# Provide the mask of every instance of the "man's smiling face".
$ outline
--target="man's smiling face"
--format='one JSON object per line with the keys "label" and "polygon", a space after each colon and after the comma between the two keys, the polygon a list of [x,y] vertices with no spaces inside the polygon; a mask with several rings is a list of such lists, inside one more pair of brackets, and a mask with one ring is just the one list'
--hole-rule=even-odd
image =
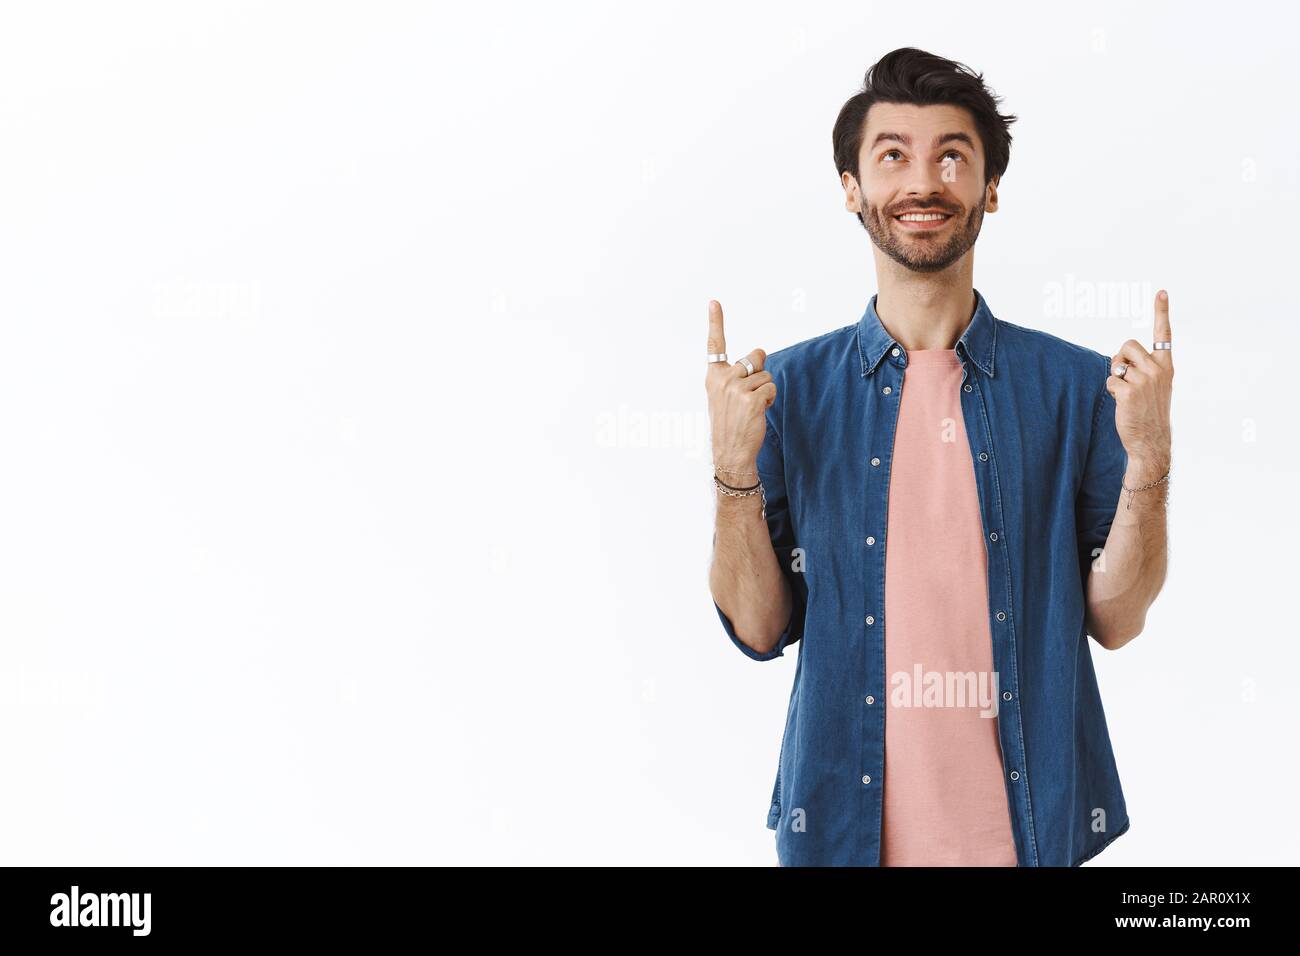
{"label": "man's smiling face", "polygon": [[859,157],[859,183],[847,172],[841,177],[846,191],[846,208],[861,215],[872,240],[880,250],[910,270],[918,272],[939,272],[961,258],[974,246],[985,212],[997,210],[996,180],[985,186],[983,145],[970,112],[958,106],[875,103],[868,112]]}

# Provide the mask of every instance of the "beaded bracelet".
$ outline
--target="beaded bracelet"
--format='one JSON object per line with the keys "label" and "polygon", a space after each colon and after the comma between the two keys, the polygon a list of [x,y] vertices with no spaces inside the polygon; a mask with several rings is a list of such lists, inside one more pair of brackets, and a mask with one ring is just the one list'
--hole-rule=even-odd
{"label": "beaded bracelet", "polygon": [[719,468],[715,464],[715,472],[720,472],[724,474],[744,476],[757,476],[757,471],[739,471]]}

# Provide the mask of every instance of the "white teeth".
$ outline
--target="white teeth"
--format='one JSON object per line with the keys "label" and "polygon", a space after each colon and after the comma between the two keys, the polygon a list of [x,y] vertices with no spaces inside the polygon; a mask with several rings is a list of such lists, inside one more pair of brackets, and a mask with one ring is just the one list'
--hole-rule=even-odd
{"label": "white teeth", "polygon": [[949,218],[942,214],[905,214],[896,218],[898,218],[903,221],[916,221],[918,222],[940,220]]}

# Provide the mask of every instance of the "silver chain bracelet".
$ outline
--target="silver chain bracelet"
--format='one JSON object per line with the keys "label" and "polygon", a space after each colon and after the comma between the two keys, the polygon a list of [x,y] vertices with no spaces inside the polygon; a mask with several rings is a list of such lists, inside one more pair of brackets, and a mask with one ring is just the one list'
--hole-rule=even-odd
{"label": "silver chain bracelet", "polygon": [[742,490],[735,489],[722,482],[715,473],[713,478],[716,489],[729,497],[738,498],[750,497],[756,494],[760,496],[762,509],[761,516],[765,521],[766,515],[766,502],[764,490],[761,480],[754,488]]}
{"label": "silver chain bracelet", "polygon": [[1170,471],[1166,471],[1164,475],[1154,481],[1142,486],[1134,488],[1129,488],[1121,482],[1122,489],[1128,493],[1128,498],[1126,506],[1126,510],[1131,510],[1131,505],[1133,496],[1136,492],[1150,489],[1164,482],[1165,483],[1169,482]]}

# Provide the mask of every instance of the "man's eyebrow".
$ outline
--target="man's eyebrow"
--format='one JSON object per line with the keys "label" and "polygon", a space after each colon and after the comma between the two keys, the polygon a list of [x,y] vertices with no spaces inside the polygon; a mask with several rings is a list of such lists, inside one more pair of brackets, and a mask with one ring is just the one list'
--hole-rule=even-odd
{"label": "man's eyebrow", "polygon": [[[974,151],[975,145],[971,137],[963,132],[949,132],[936,137],[932,148],[937,148],[949,142],[962,142]],[[872,144],[873,149],[883,141],[897,141],[910,148],[912,144],[912,138],[907,134],[887,131],[883,131],[877,134]]]}

